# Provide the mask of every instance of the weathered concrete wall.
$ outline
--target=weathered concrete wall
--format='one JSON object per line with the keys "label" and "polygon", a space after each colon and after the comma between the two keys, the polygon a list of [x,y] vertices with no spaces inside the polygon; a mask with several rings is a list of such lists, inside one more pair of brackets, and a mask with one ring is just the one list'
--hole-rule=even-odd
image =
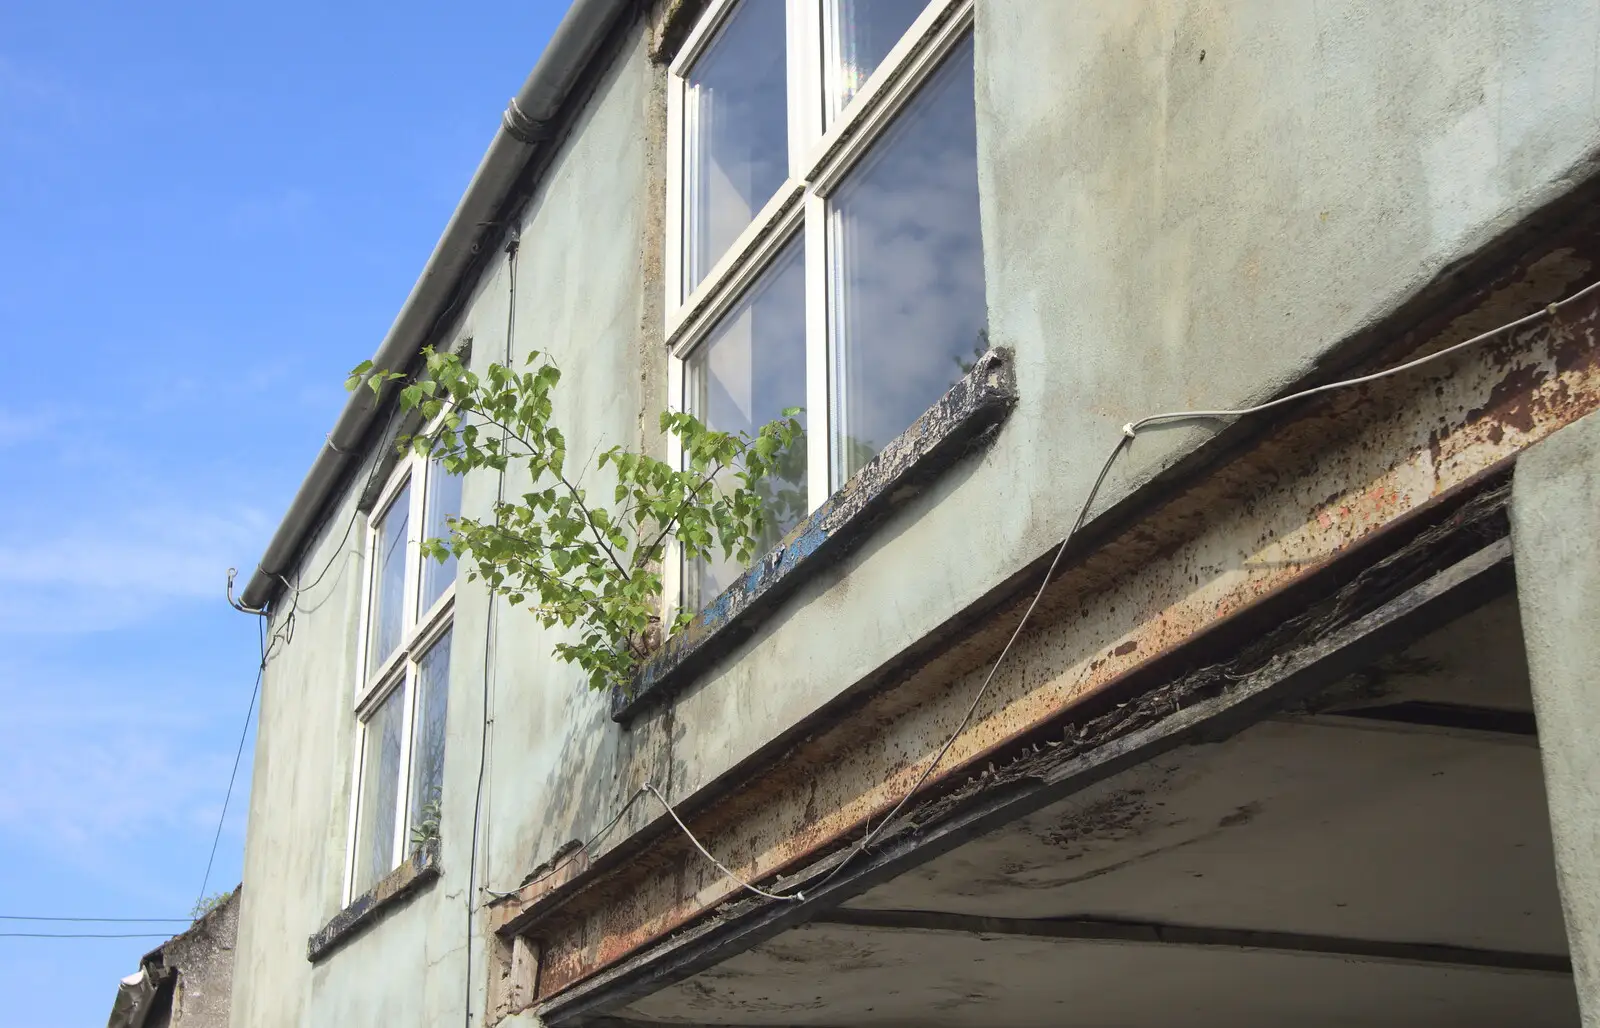
{"label": "weathered concrete wall", "polygon": [[[264,683],[245,861],[246,892],[234,1008],[236,1025],[459,1024],[469,987],[476,1019],[484,1007],[485,966],[480,932],[467,974],[468,877],[486,693],[491,710],[477,885],[497,890],[512,887],[557,845],[609,816],[635,750],[660,736],[647,728],[625,734],[609,720],[605,697],[587,692],[575,671],[550,659],[551,639],[523,612],[490,611],[482,586],[461,582],[455,608],[438,881],[424,886],[314,965],[306,960],[306,940],[340,910],[355,741],[352,707],[363,570],[358,495],[372,468],[370,459],[300,565],[306,579],[334,560],[326,579],[298,596],[292,640],[275,649]],[[642,392],[665,393],[663,364],[642,356],[659,348],[659,280],[644,284],[659,259],[659,135],[649,127],[664,116],[659,69],[648,62],[642,23],[603,75],[524,211],[516,273],[515,362],[534,347],[552,354],[566,372],[558,397],[574,460],[614,443],[640,445]],[[499,254],[476,282],[445,341],[470,337],[475,368],[506,359],[512,264]],[[470,476],[463,486],[463,511],[486,517],[500,487],[494,476]],[[286,596],[272,627],[281,628],[289,607]],[[655,329],[647,347],[640,337],[647,323]],[[485,685],[485,646],[494,669]]]}
{"label": "weathered concrete wall", "polygon": [[[1506,5],[1237,0],[1167,4],[977,0],[979,166],[991,341],[1014,349],[1021,401],[992,446],[912,501],[847,561],[819,575],[737,651],[672,703],[671,795],[688,798],[985,594],[1064,535],[1123,423],[1163,410],[1238,406],[1266,398],[1334,360],[1443,273],[1593,174],[1599,133],[1593,43],[1600,21],[1595,0]],[[884,763],[860,767],[840,786],[816,788],[786,823],[851,805],[938,744],[908,731],[885,743]],[[1211,430],[1191,427],[1142,435],[1100,494],[1102,510],[1205,441]],[[1550,277],[1529,286],[1529,307],[1495,306],[1500,321],[1589,283],[1596,270],[1586,258],[1550,264]],[[737,861],[775,842],[778,820],[723,856]],[[702,878],[693,871],[678,879],[686,899]],[[1453,341],[1497,322],[1456,325]]]}
{"label": "weathered concrete wall", "polygon": [[[337,911],[342,887],[354,734],[352,712],[362,568],[361,519],[345,538],[344,526],[357,516],[355,495],[350,495],[334,510],[300,566],[307,580],[328,569],[321,582],[301,595],[291,643],[276,642],[262,683],[243,868],[244,889],[235,964],[232,1024],[303,1025],[312,975],[301,941]],[[287,613],[269,622],[269,634],[287,633]]]}
{"label": "weathered concrete wall", "polygon": [[[676,705],[675,795],[688,795],[989,590],[1064,535],[1123,423],[1162,410],[1235,406],[1268,397],[1306,374],[1341,343],[1382,319],[1437,275],[1590,173],[1599,136],[1594,47],[1600,8],[1593,0],[1551,0],[1528,4],[1373,3],[1368,0],[1193,0],[1179,3],[978,1],[976,34],[980,181],[991,341],[1015,349],[1020,402],[992,448],[897,515],[858,555],[805,590],[734,658]],[[1206,438],[1208,430],[1188,428],[1142,436],[1101,494],[1102,509]]]}
{"label": "weathered concrete wall", "polygon": [[[572,840],[589,838],[647,778],[679,798],[693,794],[978,598],[1062,536],[1123,422],[1167,408],[1245,403],[1280,390],[1487,240],[1587,175],[1597,139],[1593,42],[1600,20],[1595,0],[1469,5],[1241,0],[1160,4],[978,0],[977,40],[980,166],[992,342],[1014,349],[1021,402],[993,445],[910,502],[845,562],[817,576],[745,645],[678,698],[625,730],[608,721],[605,701],[549,655],[551,638],[524,613],[493,608],[472,585],[458,593],[441,852],[444,877],[313,968],[302,946],[338,909],[354,737],[350,712],[361,573],[355,544],[319,589],[302,596],[294,639],[268,670],[252,800],[235,1024],[431,1023],[456,1017],[469,985],[483,1009],[483,952],[466,979],[466,876],[486,687],[491,710],[479,882],[508,891]],[[566,370],[559,401],[574,460],[616,442],[655,444],[651,421],[666,397],[660,338],[664,93],[641,34],[609,71],[526,211],[516,274],[516,361],[531,347],[551,352]],[[452,334],[473,336],[473,363],[504,358],[510,281],[503,256],[479,280]],[[1104,507],[1206,438],[1199,430],[1142,437],[1101,498]],[[314,571],[330,558],[356,501],[350,496],[304,561]],[[500,483],[477,477],[465,484],[465,511],[486,512]],[[640,803],[602,844],[612,847],[661,813]],[[823,807],[855,799],[840,792],[812,797]]]}
{"label": "weathered concrete wall", "polygon": [[224,1028],[230,1024],[234,958],[240,914],[240,890],[236,889],[185,931],[143,957],[139,972],[121,981],[109,1020],[110,1028],[139,1025],[145,1028]]}
{"label": "weathered concrete wall", "polygon": [[1519,459],[1514,482],[1512,516],[1519,599],[1538,727],[1558,876],[1575,979],[1585,1026],[1600,1025],[1600,790],[1600,661],[1600,416],[1587,417],[1550,437]]}
{"label": "weathered concrete wall", "polygon": [[162,963],[176,970],[178,978],[172,995],[170,1024],[175,1028],[227,1028],[230,1023],[234,957],[239,920],[240,892],[236,890],[229,899],[200,919],[193,928],[161,948]]}

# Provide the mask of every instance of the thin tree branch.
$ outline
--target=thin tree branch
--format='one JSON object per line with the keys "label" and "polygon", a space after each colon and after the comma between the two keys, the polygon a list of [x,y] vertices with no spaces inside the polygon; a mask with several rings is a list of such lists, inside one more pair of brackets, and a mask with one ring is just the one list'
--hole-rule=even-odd
{"label": "thin tree branch", "polygon": [[551,471],[568,491],[583,513],[587,524],[601,549],[625,578],[631,577],[631,573],[618,559],[608,540],[604,539],[595,525],[592,513],[585,504],[581,494],[576,487],[569,483],[563,474],[551,467]]}
{"label": "thin tree branch", "polygon": [[646,562],[651,559],[679,519],[683,510],[698,497],[700,491],[712,482],[717,474],[727,466],[719,462],[683,500],[678,503],[675,512],[663,526],[658,534],[647,549],[635,553],[644,552]]}

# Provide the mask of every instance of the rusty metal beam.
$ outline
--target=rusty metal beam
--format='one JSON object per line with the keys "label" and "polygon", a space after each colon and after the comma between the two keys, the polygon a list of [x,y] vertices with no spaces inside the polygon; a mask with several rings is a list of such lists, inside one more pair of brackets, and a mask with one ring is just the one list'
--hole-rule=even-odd
{"label": "rusty metal beam", "polygon": [[[1225,658],[1319,595],[1325,595],[1462,509],[1461,504],[1505,475],[1519,451],[1600,405],[1599,303],[1590,301],[1564,309],[1560,318],[1397,378],[1307,404],[1268,424],[1242,426],[1094,521],[1075,546],[973,720],[927,785],[931,799],[964,786],[989,763],[1005,766],[1038,741],[1161,685],[1200,663]],[[746,879],[763,882],[819,864],[859,837],[863,825],[886,814],[922,769],[912,754],[932,752],[949,737],[980,677],[1020,617],[1019,593],[1039,581],[1034,565],[882,668],[687,803],[683,812],[701,840]],[[537,935],[545,955],[539,998],[547,1002],[675,933],[693,934],[740,892],[674,833],[646,832],[585,868],[534,882],[490,911],[498,933]],[[1558,238],[1398,333],[1380,363],[1429,352],[1543,306],[1590,282],[1600,266],[1600,243],[1592,223]]]}
{"label": "rusty metal beam", "polygon": [[[1075,742],[1020,760],[990,781],[980,779],[961,792],[923,802],[890,827],[879,846],[855,859],[840,875],[830,875],[827,860],[812,868],[800,884],[820,879],[801,902],[744,901],[716,917],[570,988],[538,1008],[539,1017],[552,1028],[587,1024],[589,1019],[689,977],[797,925],[823,916],[852,917],[835,909],[846,900],[975,838],[1180,746],[1230,736],[1275,709],[1308,700],[1325,687],[1505,593],[1513,587],[1510,540],[1504,536],[1356,618],[1351,605],[1398,567],[1404,576],[1449,550],[1461,530],[1487,524],[1503,530],[1503,489],[1479,506],[1479,521],[1425,535],[1373,568],[1367,580],[1353,583],[1283,625],[1261,650],[1261,667],[1242,675],[1232,668],[1203,667],[1145,696],[1140,704],[1068,729]],[[1297,646],[1279,647],[1286,640],[1300,640]]]}

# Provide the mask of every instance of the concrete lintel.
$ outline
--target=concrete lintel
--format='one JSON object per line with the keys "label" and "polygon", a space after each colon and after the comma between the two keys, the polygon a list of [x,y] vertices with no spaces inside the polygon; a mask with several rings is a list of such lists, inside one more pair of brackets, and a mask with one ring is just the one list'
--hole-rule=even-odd
{"label": "concrete lintel", "polygon": [[[1442,521],[1459,518],[1462,501],[1508,478],[1517,453],[1600,406],[1600,303],[1591,298],[1562,309],[1559,317],[1399,376],[1334,394],[1241,426],[1101,512],[1073,539],[1034,614],[972,717],[921,790],[938,796],[976,780],[988,764],[1008,765],[1027,747],[1061,738],[1061,728],[1157,690],[1174,675],[1248,651],[1285,617]],[[1047,552],[874,670],[677,807],[705,847],[746,881],[786,883],[861,837],[865,823],[877,824],[917,780],[923,765],[905,755],[938,751],[1019,620],[1053,555]],[[663,816],[655,830],[609,852],[559,889],[527,888],[491,905],[491,930],[532,933],[544,944],[540,997],[549,1002],[617,972],[670,938],[691,935],[740,901],[741,889],[695,852]],[[1571,294],[1600,264],[1591,224],[1582,222],[1454,295],[1451,302],[1386,330],[1395,342],[1367,371],[1430,352]],[[1505,532],[1468,534],[1476,547]]]}
{"label": "concrete lintel", "polygon": [[835,874],[839,853],[788,880],[805,894],[801,902],[746,901],[571,988],[536,1008],[542,1021],[554,1028],[592,1023],[590,1019],[695,974],[799,924],[813,920],[880,883],[947,852],[976,837],[1184,744],[1224,739],[1275,710],[1312,700],[1316,693],[1380,655],[1398,649],[1502,594],[1511,586],[1511,546],[1504,536],[1407,588],[1390,598],[1364,615],[1354,605],[1394,571],[1405,581],[1450,548],[1455,536],[1489,530],[1504,498],[1503,490],[1482,499],[1473,519],[1443,526],[1414,540],[1324,601],[1284,622],[1259,651],[1242,658],[1260,664],[1247,674],[1230,665],[1205,666],[1091,722],[1067,725],[1066,742],[948,795],[915,804],[884,832],[880,842]]}
{"label": "concrete lintel", "polygon": [[1600,823],[1600,623],[1600,415],[1591,414],[1554,434],[1519,458],[1515,474],[1512,511],[1519,602],[1543,763],[1557,875],[1584,1025],[1600,1026]]}

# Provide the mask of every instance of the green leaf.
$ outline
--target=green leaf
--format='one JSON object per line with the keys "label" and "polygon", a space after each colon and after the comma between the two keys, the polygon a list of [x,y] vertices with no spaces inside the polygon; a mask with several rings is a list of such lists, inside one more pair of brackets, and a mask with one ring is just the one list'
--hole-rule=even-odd
{"label": "green leaf", "polygon": [[373,366],[373,361],[365,360],[353,368],[348,374],[345,384],[346,391],[353,391],[359,387],[362,378]]}
{"label": "green leaf", "polygon": [[[778,477],[778,468],[804,468],[805,446],[797,421],[777,420],[752,433],[715,432],[686,412],[662,412],[661,429],[679,439],[684,465],[676,468],[655,455],[612,446],[598,453],[597,470],[613,469],[611,508],[593,506],[590,494],[564,478],[568,443],[559,427],[555,395],[562,373],[545,355],[529,353],[523,374],[492,362],[480,377],[462,365],[457,355],[423,349],[424,377],[408,382],[398,373],[360,365],[347,384],[353,389],[365,380],[379,396],[384,382],[401,379],[400,405],[419,409],[429,421],[443,414],[444,427],[431,436],[400,439],[411,452],[434,457],[453,475],[482,468],[528,476],[518,497],[494,503],[485,522],[457,516],[448,520],[449,537],[424,539],[421,553],[437,560],[461,559],[467,582],[483,582],[493,595],[531,612],[553,634],[550,653],[581,670],[593,689],[626,684],[636,666],[660,643],[658,628],[680,629],[689,616],[681,611],[665,626],[659,567],[673,538],[687,559],[700,559],[715,551],[748,559],[771,543],[763,534],[769,508],[775,510],[799,471]],[[804,496],[791,504],[803,512]],[[783,412],[791,420],[798,407]],[[603,497],[603,484],[591,491]]]}

